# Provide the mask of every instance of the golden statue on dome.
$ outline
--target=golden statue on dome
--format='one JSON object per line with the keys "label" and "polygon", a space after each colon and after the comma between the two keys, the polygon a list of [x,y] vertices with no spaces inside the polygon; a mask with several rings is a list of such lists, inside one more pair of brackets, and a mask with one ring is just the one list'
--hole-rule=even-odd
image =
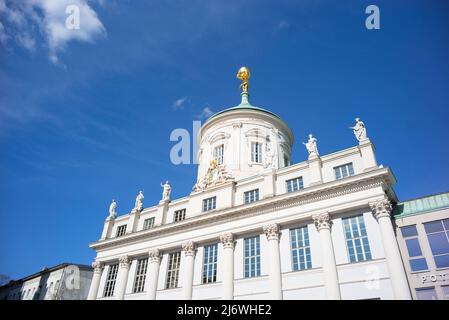
{"label": "golden statue on dome", "polygon": [[242,93],[248,93],[248,80],[250,76],[250,72],[249,68],[242,66],[238,71],[236,77],[242,81],[242,83],[240,86],[242,89]]}

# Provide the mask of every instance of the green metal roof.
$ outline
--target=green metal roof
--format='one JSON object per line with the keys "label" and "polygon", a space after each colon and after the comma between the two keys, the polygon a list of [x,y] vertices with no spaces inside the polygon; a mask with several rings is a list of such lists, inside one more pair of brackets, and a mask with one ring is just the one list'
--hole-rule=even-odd
{"label": "green metal roof", "polygon": [[405,216],[409,216],[413,215],[420,214],[431,211],[444,208],[449,208],[449,192],[442,193],[428,196],[427,196],[402,202],[397,204],[393,210],[393,216],[396,218],[400,218]]}
{"label": "green metal roof", "polygon": [[248,98],[249,98],[249,94],[242,93],[242,100],[240,104],[234,107],[229,108],[216,113],[209,118],[208,120],[209,120],[221,114],[225,113],[229,111],[238,110],[254,110],[264,112],[280,119],[281,119],[279,116],[272,112],[262,108],[251,105]]}

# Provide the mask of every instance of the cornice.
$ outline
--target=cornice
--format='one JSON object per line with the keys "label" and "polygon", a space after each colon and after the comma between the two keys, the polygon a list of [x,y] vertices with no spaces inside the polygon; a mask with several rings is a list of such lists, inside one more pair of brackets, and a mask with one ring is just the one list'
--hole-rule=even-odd
{"label": "cornice", "polygon": [[294,192],[281,194],[270,198],[260,200],[249,205],[247,204],[216,210],[208,214],[201,214],[173,224],[162,225],[146,230],[136,232],[117,238],[108,239],[92,243],[90,247],[95,250],[99,250],[121,245],[132,243],[145,239],[152,239],[173,234],[181,231],[194,230],[208,224],[222,221],[227,222],[258,215],[262,215],[267,213],[329,199],[360,191],[367,190],[378,187],[388,189],[395,180],[389,168],[380,168],[340,180],[325,183]]}

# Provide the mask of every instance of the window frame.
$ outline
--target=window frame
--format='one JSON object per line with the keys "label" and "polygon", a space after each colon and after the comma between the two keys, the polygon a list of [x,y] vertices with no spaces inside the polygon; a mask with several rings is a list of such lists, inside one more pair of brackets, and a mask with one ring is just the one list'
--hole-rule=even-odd
{"label": "window frame", "polygon": [[[425,257],[419,240],[419,236],[416,224],[411,224],[413,225],[409,225],[403,226],[399,228],[401,233],[402,239],[403,239],[405,248],[407,252],[409,265],[411,273],[415,273],[420,272],[427,271],[430,269],[429,268],[426,257]],[[421,252],[421,255],[413,256],[413,258],[410,254],[409,248],[407,242],[409,240],[416,240],[418,244],[419,248]],[[424,260],[426,267],[425,269],[413,270],[412,261],[414,261],[415,260]],[[409,235],[404,235],[403,229],[404,230],[413,226],[416,233],[417,234]]]}
{"label": "window frame", "polygon": [[250,159],[252,164],[262,164],[263,162],[263,143],[258,141],[251,141],[250,152]]}
{"label": "window frame", "polygon": [[214,283],[217,282],[217,272],[218,250],[218,242],[213,244],[205,245],[203,248],[203,253],[202,274],[201,283],[204,284]]}
{"label": "window frame", "polygon": [[[254,235],[252,236],[248,236],[243,239],[243,262],[244,272],[243,274],[245,279],[252,278],[261,277],[261,265],[260,242],[260,235]],[[247,241],[251,240],[254,239],[254,241],[250,243],[248,241],[248,252],[251,253],[252,249],[251,245],[254,243],[255,249],[254,248],[255,254],[247,255]],[[254,259],[254,269],[252,266],[252,259]]]}
{"label": "window frame", "polygon": [[[143,230],[147,230],[153,228],[154,226],[155,221],[155,217],[149,217],[144,220],[143,226]],[[151,223],[148,222],[151,221]]]}
{"label": "window frame", "polygon": [[118,225],[116,231],[116,237],[120,237],[125,235],[126,234],[127,224],[121,224],[123,225]]}
{"label": "window frame", "polygon": [[[309,232],[307,225],[300,225],[298,226],[292,227],[289,229],[290,241],[291,266],[294,272],[306,270],[313,268],[312,261],[312,257]],[[303,244],[302,246],[298,246],[299,242],[298,235],[298,230],[302,230],[300,236],[301,234],[301,240]],[[297,264],[297,268],[295,270],[295,264],[294,251],[296,251],[296,255],[298,260]],[[293,234],[295,235],[295,239],[296,247],[293,246]],[[301,260],[303,260],[304,268],[301,267]]]}
{"label": "window frame", "polygon": [[183,209],[175,210],[173,214],[173,222],[179,222],[185,220],[186,213],[186,209],[185,208]]}
{"label": "window frame", "polygon": [[[436,270],[439,270],[448,268],[449,266],[438,266],[437,263],[436,257],[447,256],[449,256],[449,251],[442,253],[434,254],[434,253],[431,242],[429,238],[429,235],[443,234],[445,237],[448,244],[449,246],[449,228],[447,228],[444,222],[444,221],[449,220],[448,218],[444,218],[446,219],[439,219],[426,222],[423,223],[424,230],[426,234],[426,236],[430,250],[430,252],[432,255]],[[428,232],[425,226],[431,223],[434,223],[439,221],[442,226],[442,230],[436,231],[432,231]]]}
{"label": "window frame", "polygon": [[134,279],[132,292],[135,293],[140,293],[144,292],[145,284],[146,280],[146,276],[148,268],[148,258],[139,258],[141,259],[137,259],[136,266],[135,276]]}
{"label": "window frame", "polygon": [[[212,196],[214,197],[208,197],[210,198],[203,199],[202,212],[206,212],[211,211],[216,209],[216,196]],[[211,205],[209,207],[209,203],[210,201]]]}
{"label": "window frame", "polygon": [[[361,262],[368,261],[372,260],[372,253],[366,228],[366,224],[364,220],[364,214],[357,215],[343,218],[342,217],[343,233],[344,231],[346,249],[347,251],[349,263],[356,263]],[[357,239],[361,245],[359,246],[362,250],[362,259],[359,259],[359,253],[357,250]],[[350,248],[348,244],[349,240],[351,242],[354,254],[352,256],[356,257],[354,262],[351,258],[351,252]],[[356,236],[353,227],[353,219],[355,219],[357,223],[356,225],[357,227],[358,236]],[[351,236],[348,240],[346,226],[345,222],[348,221],[349,229]],[[366,239],[366,245],[369,249],[367,251],[365,247],[364,239]],[[361,227],[361,223],[363,223],[363,228]]]}
{"label": "window frame", "polygon": [[[217,165],[221,165],[224,164],[224,150],[225,148],[224,143],[222,143],[215,146],[214,145],[213,154],[213,159],[217,161]],[[218,151],[220,152],[217,152]]]}
{"label": "window frame", "polygon": [[[303,176],[299,176],[294,178],[288,179],[285,181],[286,185],[286,192],[289,193],[290,193],[302,190],[304,189],[304,183]],[[289,188],[290,184],[292,186],[291,191]],[[296,186],[296,189],[293,187]]]}
{"label": "window frame", "polygon": [[259,188],[258,188],[250,190],[246,191],[245,191],[243,196],[244,204],[248,204],[259,201],[260,199],[260,195]]}
{"label": "window frame", "polygon": [[[167,270],[165,282],[165,289],[173,289],[178,288],[179,282],[179,275],[181,260],[181,251],[175,251],[177,252],[172,252],[167,255],[169,255],[167,265]],[[176,256],[176,262],[175,260],[174,262],[175,258]]]}
{"label": "window frame", "polygon": [[103,297],[113,297],[114,295],[115,287],[118,274],[119,265],[118,263],[116,264],[109,265],[108,272],[106,278],[103,295]]}
{"label": "window frame", "polygon": [[[335,180],[341,180],[355,175],[354,167],[353,162],[349,162],[344,164],[333,167]],[[346,177],[343,173],[343,168],[346,169]],[[338,171],[338,175],[337,173]]]}

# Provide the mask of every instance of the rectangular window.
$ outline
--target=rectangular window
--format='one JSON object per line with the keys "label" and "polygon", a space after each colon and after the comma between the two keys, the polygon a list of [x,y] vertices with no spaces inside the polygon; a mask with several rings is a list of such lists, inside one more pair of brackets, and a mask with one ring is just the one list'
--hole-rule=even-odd
{"label": "rectangular window", "polygon": [[219,165],[223,164],[224,160],[224,145],[222,144],[214,148],[214,158],[217,162],[218,166]]}
{"label": "rectangular window", "polygon": [[292,179],[286,181],[287,191],[288,193],[293,192],[298,190],[302,190],[304,188],[303,183],[303,176]]}
{"label": "rectangular window", "polygon": [[415,225],[410,225],[412,226],[407,226],[400,228],[402,236],[405,242],[408,251],[409,259],[409,263],[412,271],[418,271],[427,270],[428,268],[426,260],[422,253],[420,246],[417,230]]}
{"label": "rectangular window", "polygon": [[245,248],[245,278],[254,277],[260,276],[260,236],[253,236],[255,237],[244,238]]}
{"label": "rectangular window", "polygon": [[204,284],[209,283],[216,282],[217,272],[217,253],[218,245],[216,244],[212,244],[214,245],[210,245],[204,246],[203,266],[203,270],[202,283]]}
{"label": "rectangular window", "polygon": [[349,176],[353,176],[354,174],[353,164],[351,163],[346,164],[341,166],[334,167],[334,169],[336,180],[339,180],[345,178]]}
{"label": "rectangular window", "polygon": [[445,219],[426,223],[424,223],[424,226],[431,249],[434,257],[435,263],[437,268],[444,268],[449,267],[449,219]]}
{"label": "rectangular window", "polygon": [[259,189],[255,189],[250,191],[244,192],[244,198],[245,204],[248,204],[259,200]]}
{"label": "rectangular window", "polygon": [[368,260],[372,259],[367,235],[364,220],[362,215],[359,216],[351,217],[343,219],[343,222],[345,233],[346,242],[349,255],[350,262],[356,262]]}
{"label": "rectangular window", "polygon": [[154,226],[155,218],[153,217],[146,219],[144,221],[143,229],[146,230],[152,228]]}
{"label": "rectangular window", "polygon": [[284,157],[284,167],[286,167],[290,165],[290,163],[289,159],[285,154]]}
{"label": "rectangular window", "polygon": [[435,289],[432,287],[430,288],[417,288],[416,290],[417,300],[438,300]]}
{"label": "rectangular window", "polygon": [[116,237],[119,237],[125,235],[126,231],[126,229],[127,225],[122,225],[117,227]]}
{"label": "rectangular window", "polygon": [[186,209],[182,209],[180,210],[176,210],[174,213],[173,221],[175,222],[179,222],[180,221],[185,220]]}
{"label": "rectangular window", "polygon": [[212,198],[204,199],[203,202],[203,212],[204,212],[216,209],[216,197],[210,197]]}
{"label": "rectangular window", "polygon": [[257,163],[261,163],[262,161],[262,144],[257,142],[252,142],[251,145],[251,161]]}
{"label": "rectangular window", "polygon": [[171,253],[170,252],[169,257],[166,282],[166,289],[170,289],[175,288],[178,286],[179,271],[180,265],[181,252],[174,252],[176,253]]}
{"label": "rectangular window", "polygon": [[148,258],[143,258],[145,259],[141,259],[137,260],[137,262],[136,273],[134,282],[133,293],[136,293],[143,292],[145,284],[145,280],[147,271],[148,262]]}
{"label": "rectangular window", "polygon": [[443,292],[443,297],[445,300],[449,300],[449,285],[445,285],[447,286],[443,286],[441,287]]}
{"label": "rectangular window", "polygon": [[109,297],[113,296],[114,292],[115,285],[118,271],[118,264],[113,264],[115,265],[110,265],[109,268],[105,285],[104,295],[105,297]]}
{"label": "rectangular window", "polygon": [[295,271],[308,269],[312,268],[311,257],[310,245],[309,240],[308,230],[307,226],[300,227],[291,229],[290,228],[291,246],[293,261],[293,270]]}

